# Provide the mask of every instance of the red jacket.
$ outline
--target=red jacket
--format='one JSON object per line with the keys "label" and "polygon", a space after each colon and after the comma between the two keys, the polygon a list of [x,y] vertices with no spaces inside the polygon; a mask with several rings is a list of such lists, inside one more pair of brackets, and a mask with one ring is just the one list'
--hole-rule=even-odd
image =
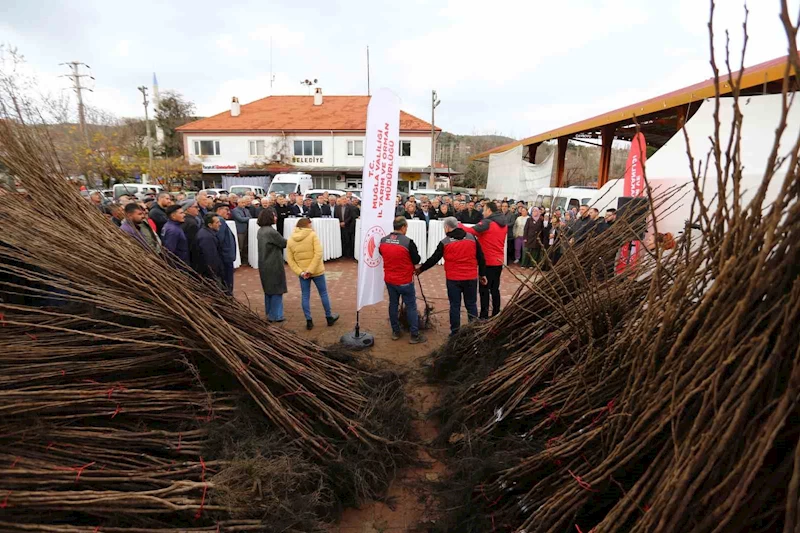
{"label": "red jacket", "polygon": [[489,217],[482,220],[473,227],[462,227],[466,232],[476,236],[484,254],[487,266],[503,266],[505,257],[505,249],[508,231],[506,226],[507,224],[503,213],[494,213]]}
{"label": "red jacket", "polygon": [[447,280],[457,281],[474,280],[485,275],[485,263],[484,256],[480,245],[475,237],[466,233],[463,229],[457,228],[448,233],[446,237],[439,243],[436,250],[422,267],[422,271],[428,270],[444,258],[444,267]]}
{"label": "red jacket", "polygon": [[405,285],[413,282],[414,267],[419,263],[421,259],[416,246],[412,239],[398,232],[393,232],[380,240],[379,252],[383,258],[385,283],[392,285]]}

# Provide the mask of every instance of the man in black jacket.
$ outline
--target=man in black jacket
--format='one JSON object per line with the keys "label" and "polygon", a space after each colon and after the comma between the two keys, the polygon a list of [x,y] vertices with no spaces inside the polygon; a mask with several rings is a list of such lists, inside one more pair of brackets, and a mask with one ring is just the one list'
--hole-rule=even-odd
{"label": "man in black jacket", "polygon": [[316,200],[311,204],[308,216],[310,218],[332,217],[331,206],[324,202],[324,198],[322,196],[318,196]]}
{"label": "man in black jacket", "polygon": [[276,228],[280,235],[283,235],[284,226],[284,222],[286,218],[290,217],[293,213],[292,207],[289,205],[286,197],[282,195],[277,195],[276,204],[272,207],[276,214]]}
{"label": "man in black jacket", "polygon": [[346,198],[340,197],[336,202],[333,216],[339,220],[342,243],[343,257],[350,258],[354,258],[354,240],[355,218],[353,208],[347,204]]}
{"label": "man in black jacket", "polygon": [[295,201],[291,203],[290,207],[291,215],[297,217],[302,216],[303,210],[303,200],[302,196],[297,195]]}
{"label": "man in black jacket", "polygon": [[203,219],[199,213],[199,207],[196,201],[192,200],[186,200],[181,205],[185,214],[184,222],[181,224],[181,228],[184,232],[187,238],[190,255],[190,262],[192,267],[199,273],[196,267],[198,263],[199,251],[197,240],[198,233],[204,224]]}
{"label": "man in black jacket", "polygon": [[221,285],[223,278],[224,270],[220,245],[217,235],[222,223],[220,217],[213,213],[209,213],[204,218],[203,226],[197,233],[196,242],[197,252],[192,258],[193,265],[194,270],[202,276],[215,281]]}
{"label": "man in black jacket", "polygon": [[462,213],[460,221],[464,224],[478,224],[482,220],[483,216],[480,212],[475,209],[475,203],[471,201],[467,204],[467,208]]}
{"label": "man in black jacket", "polygon": [[148,217],[153,220],[156,225],[156,232],[159,236],[163,227],[166,223],[168,219],[165,210],[168,207],[173,204],[170,193],[166,192],[160,192],[157,196],[156,205],[151,206]]}

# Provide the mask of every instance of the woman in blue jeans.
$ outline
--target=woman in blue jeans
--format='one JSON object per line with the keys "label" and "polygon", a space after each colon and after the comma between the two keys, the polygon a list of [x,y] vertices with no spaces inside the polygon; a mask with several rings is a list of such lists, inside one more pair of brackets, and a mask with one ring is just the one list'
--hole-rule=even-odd
{"label": "woman in blue jeans", "polygon": [[262,211],[259,215],[257,222],[259,229],[257,234],[258,252],[258,263],[260,279],[265,296],[265,311],[270,322],[284,322],[283,301],[283,296],[287,291],[286,273],[284,268],[283,251],[287,245],[287,241],[272,226],[276,220],[275,211],[270,208]]}
{"label": "woman in blue jeans", "polygon": [[287,262],[292,270],[299,278],[302,294],[302,306],[307,323],[307,330],[313,329],[313,322],[310,307],[310,293],[312,281],[320,295],[328,326],[332,326],[338,319],[340,315],[332,313],[326,284],[322,245],[318,237],[311,227],[311,220],[307,218],[299,220],[293,233],[289,239],[287,247]]}

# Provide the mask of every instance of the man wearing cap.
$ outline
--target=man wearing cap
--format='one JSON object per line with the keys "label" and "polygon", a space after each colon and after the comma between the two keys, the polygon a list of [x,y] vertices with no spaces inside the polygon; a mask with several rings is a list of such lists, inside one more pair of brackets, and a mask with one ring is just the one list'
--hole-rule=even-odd
{"label": "man wearing cap", "polygon": [[401,216],[394,219],[393,227],[394,231],[380,240],[379,251],[383,259],[384,271],[384,278],[389,296],[389,317],[392,330],[392,340],[400,339],[401,331],[399,320],[399,305],[401,296],[405,306],[411,335],[410,344],[416,344],[425,342],[425,337],[419,333],[419,320],[413,276],[415,269],[421,259],[414,241],[406,236],[408,224],[405,218]]}
{"label": "man wearing cap", "polygon": [[200,207],[197,201],[193,200],[187,200],[180,204],[185,214],[185,220],[181,226],[187,238],[190,255],[190,263],[196,271],[199,263],[200,252],[198,248],[197,240],[198,232],[203,226],[203,218],[200,214]]}
{"label": "man wearing cap", "polygon": [[172,205],[166,208],[166,214],[168,219],[162,230],[162,245],[168,250],[187,265],[190,265],[190,258],[188,241],[184,232],[181,226],[185,220],[185,215],[182,208],[177,205]]}
{"label": "man wearing cap", "polygon": [[456,333],[460,327],[461,307],[462,297],[464,302],[470,322],[478,318],[477,301],[478,281],[485,286],[487,282],[485,271],[486,265],[482,249],[474,236],[465,232],[459,225],[459,221],[454,217],[446,217],[443,221],[444,229],[446,236],[438,245],[435,251],[427,261],[416,269],[418,275],[433,267],[443,258],[446,278],[448,297],[450,304],[450,318],[451,336]]}

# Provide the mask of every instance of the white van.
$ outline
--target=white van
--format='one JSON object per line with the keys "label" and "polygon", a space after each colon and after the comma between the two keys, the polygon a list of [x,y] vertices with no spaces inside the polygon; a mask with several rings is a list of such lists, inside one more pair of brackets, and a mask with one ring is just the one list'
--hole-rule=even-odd
{"label": "white van", "polygon": [[581,205],[585,204],[590,205],[594,199],[598,189],[591,187],[586,187],[574,186],[565,188],[547,187],[537,190],[537,194],[533,202],[533,206],[543,206],[549,210],[558,209],[562,210],[574,208],[578,209]]}
{"label": "white van", "polygon": [[259,186],[239,185],[234,185],[229,188],[229,193],[234,194],[240,197],[245,195],[251,191],[255,197],[262,197],[266,196],[266,192],[263,188]]}
{"label": "white van", "polygon": [[156,195],[159,193],[165,191],[161,185],[147,184],[124,183],[122,184],[115,184],[113,187],[113,199],[117,200],[122,196],[133,195],[139,200],[144,200],[145,197],[149,195]]}
{"label": "white van", "polygon": [[595,192],[595,196],[589,206],[597,208],[602,217],[606,210],[610,208],[618,209],[618,200],[624,193],[624,179],[612,179]]}
{"label": "white van", "polygon": [[302,173],[289,173],[285,174],[277,174],[273,179],[269,187],[269,193],[273,192],[287,196],[292,193],[304,195],[308,190],[313,188],[313,181],[311,175]]}

